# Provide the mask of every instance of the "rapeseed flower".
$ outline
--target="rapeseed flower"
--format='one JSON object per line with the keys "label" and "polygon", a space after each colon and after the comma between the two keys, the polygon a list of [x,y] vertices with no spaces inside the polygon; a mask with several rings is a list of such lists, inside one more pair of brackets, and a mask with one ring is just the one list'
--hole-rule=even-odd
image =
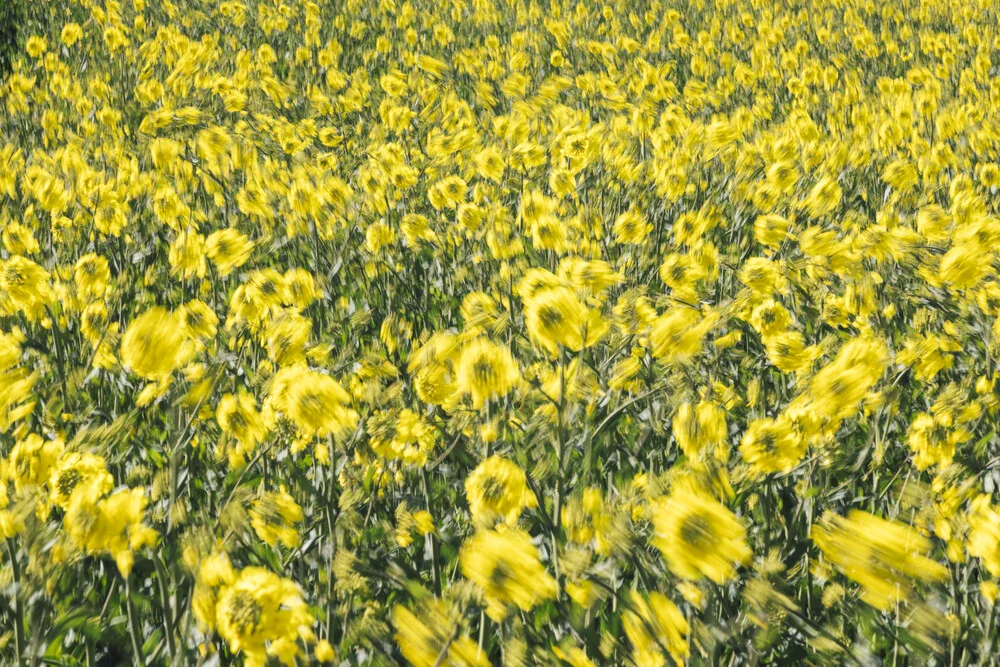
{"label": "rapeseed flower", "polygon": [[504,397],[514,389],[520,381],[520,373],[517,363],[508,349],[485,338],[478,338],[464,346],[456,366],[456,388],[458,392],[471,398],[473,407],[481,408],[488,402]]}
{"label": "rapeseed flower", "polygon": [[486,604],[486,610],[491,619],[499,623],[506,617],[509,605],[515,605],[523,611],[528,611],[545,600],[554,598],[558,592],[556,581],[547,573],[528,534],[515,528],[480,531],[464,545],[461,556],[462,573],[482,590]]}
{"label": "rapeseed flower", "polygon": [[216,626],[219,634],[228,644],[231,651],[244,655],[244,664],[250,667],[263,667],[273,656],[286,665],[293,665],[301,652],[298,640],[311,641],[313,637],[311,626],[314,621],[297,585],[260,567],[247,567],[236,573],[232,582],[220,587],[216,609]]}
{"label": "rapeseed flower", "polygon": [[862,587],[862,599],[868,604],[880,610],[885,610],[910,597],[914,583],[940,581],[947,577],[947,568],[925,556],[930,550],[929,541],[905,524],[886,520],[858,510],[852,510],[847,517],[831,517],[814,528],[814,539],[823,551],[824,556],[846,575]]}
{"label": "rapeseed flower", "polygon": [[719,585],[735,576],[737,566],[748,562],[751,553],[745,539],[745,530],[736,517],[723,505],[703,492],[685,489],[657,499],[651,505],[651,518],[655,532],[652,542],[662,553],[669,567],[676,575],[694,581],[705,576]]}
{"label": "rapeseed flower", "polygon": [[481,525],[490,526],[497,522],[516,523],[524,509],[537,507],[538,503],[534,493],[528,488],[524,471],[514,463],[498,456],[493,456],[481,462],[465,481],[466,494],[473,520]]}
{"label": "rapeseed flower", "polygon": [[690,653],[688,638],[690,628],[682,613],[670,599],[658,592],[652,592],[646,598],[637,594],[629,595],[630,605],[629,610],[624,614],[623,625],[627,636],[632,644],[635,664],[641,667],[661,667],[667,664],[667,657],[673,663],[678,664],[683,663]]}

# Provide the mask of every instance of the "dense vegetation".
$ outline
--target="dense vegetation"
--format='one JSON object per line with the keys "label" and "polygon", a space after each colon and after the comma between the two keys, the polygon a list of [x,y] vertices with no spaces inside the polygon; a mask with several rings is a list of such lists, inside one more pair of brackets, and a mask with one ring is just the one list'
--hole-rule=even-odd
{"label": "dense vegetation", "polygon": [[56,0],[0,6],[0,189],[0,598],[0,664],[212,664],[619,665],[807,663],[989,664],[996,649],[1000,534],[997,356],[1000,352],[1000,143],[999,6],[986,0],[578,1],[409,0]]}

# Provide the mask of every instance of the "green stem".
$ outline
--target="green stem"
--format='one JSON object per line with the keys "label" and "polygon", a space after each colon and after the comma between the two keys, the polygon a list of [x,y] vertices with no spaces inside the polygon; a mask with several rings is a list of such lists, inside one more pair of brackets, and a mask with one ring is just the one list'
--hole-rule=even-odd
{"label": "green stem", "polygon": [[51,321],[51,326],[53,333],[55,345],[60,383],[61,396],[63,401],[63,411],[67,413],[70,409],[66,386],[65,361],[62,337],[59,327],[58,320],[49,306],[45,307]]}
{"label": "green stem", "polygon": [[[437,544],[433,532],[427,535],[431,545],[431,559],[434,590],[437,597],[441,596],[442,590],[437,550]],[[421,470],[421,478],[426,510],[432,517],[434,516],[431,505],[428,477],[425,466]]]}
{"label": "green stem", "polygon": [[565,442],[565,418],[564,414],[566,393],[566,374],[565,353],[564,349],[560,348],[560,386],[557,417],[557,434],[556,451],[557,459],[555,496],[554,501],[554,512],[552,518],[556,533],[561,528],[561,513],[563,482],[563,465]]}
{"label": "green stem", "polygon": [[481,609],[480,612],[480,619],[478,639],[478,647],[481,652],[483,649],[484,641],[485,637],[486,621],[485,611]]}
{"label": "green stem", "polygon": [[444,664],[444,662],[447,658],[449,650],[452,644],[457,637],[460,625],[456,625],[451,634],[446,641],[439,652],[437,658],[431,667],[439,667]]}
{"label": "green stem", "polygon": [[16,664],[21,666],[23,658],[25,641],[24,634],[23,609],[21,601],[20,570],[19,564],[16,558],[16,550],[13,538],[7,538],[6,544],[11,563],[12,572],[15,585],[14,596],[15,628],[15,636]]}
{"label": "green stem", "polygon": [[138,628],[136,622],[134,606],[131,597],[131,592],[130,577],[124,577],[125,585],[125,602],[127,614],[128,626],[132,647],[135,658],[135,664],[141,667],[145,665],[143,657],[142,645]]}
{"label": "green stem", "polygon": [[176,650],[175,637],[173,629],[173,614],[172,607],[167,590],[167,574],[165,568],[159,555],[153,554],[153,561],[157,574],[157,586],[163,611],[163,615],[164,629],[166,636],[169,659],[170,664],[173,664],[176,656]]}
{"label": "green stem", "polygon": [[979,667],[987,664],[988,659],[992,654],[993,645],[995,638],[994,634],[992,630],[994,615],[996,605],[994,602],[990,607],[984,628],[984,640],[978,663]]}
{"label": "green stem", "polygon": [[[332,456],[326,474],[326,509],[327,535],[330,545],[329,569],[327,573],[326,592],[327,617],[326,622],[326,639],[332,642],[333,620],[335,613],[335,596],[333,570],[336,553],[336,524],[338,512],[337,507],[337,499],[335,493],[337,481],[334,473],[335,463]],[[332,435],[329,440],[330,452],[334,450]]]}

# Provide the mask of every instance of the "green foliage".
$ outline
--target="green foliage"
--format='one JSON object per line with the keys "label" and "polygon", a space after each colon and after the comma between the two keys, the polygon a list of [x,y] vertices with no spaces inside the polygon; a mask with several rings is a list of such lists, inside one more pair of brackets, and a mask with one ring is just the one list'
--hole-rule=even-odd
{"label": "green foliage", "polygon": [[28,4],[27,0],[5,0],[0,6],[0,81],[6,78],[11,70],[14,61],[22,43],[20,33],[20,29],[26,13],[24,7]]}

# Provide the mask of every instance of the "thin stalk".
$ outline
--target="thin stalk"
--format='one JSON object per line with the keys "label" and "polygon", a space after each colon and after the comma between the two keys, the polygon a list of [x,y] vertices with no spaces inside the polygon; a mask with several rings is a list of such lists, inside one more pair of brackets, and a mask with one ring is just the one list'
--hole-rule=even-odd
{"label": "thin stalk", "polygon": [[[333,622],[335,611],[335,596],[333,570],[333,566],[336,554],[336,525],[338,510],[335,504],[335,494],[336,478],[334,474],[335,470],[335,462],[331,456],[326,477],[326,509],[327,537],[329,541],[330,554],[329,559],[329,569],[327,573],[326,592],[327,617],[326,622],[326,639],[332,642]],[[334,450],[332,436],[329,441],[331,451]]]}
{"label": "thin stalk", "polygon": [[990,607],[984,628],[984,640],[978,663],[979,666],[986,665],[989,658],[993,652],[993,645],[995,638],[994,634],[992,630],[994,615],[996,605],[994,602]]}
{"label": "thin stalk", "polygon": [[172,608],[167,590],[167,574],[163,563],[159,555],[154,554],[152,559],[157,573],[157,586],[163,611],[164,630],[166,635],[169,660],[172,665],[177,652],[173,627]]}
{"label": "thin stalk", "polygon": [[16,551],[13,538],[7,538],[6,544],[11,564],[12,572],[15,585],[14,598],[15,626],[15,636],[16,664],[21,666],[23,658],[25,642],[24,634],[23,609],[21,601],[20,570],[19,564],[16,559]]}
{"label": "thin stalk", "polygon": [[566,435],[564,411],[565,411],[566,377],[565,351],[560,349],[560,386],[557,417],[557,441],[556,445],[557,467],[556,483],[554,503],[553,523],[557,533],[561,525],[561,515],[563,476],[563,464]]}
{"label": "thin stalk", "polygon": [[452,644],[457,637],[459,629],[459,625],[456,625],[451,634],[442,647],[432,667],[439,667],[444,664],[444,662],[447,657],[450,648]]}
{"label": "thin stalk", "polygon": [[145,663],[143,658],[142,645],[137,625],[135,612],[131,597],[131,591],[130,576],[124,577],[125,583],[125,602],[127,614],[128,627],[136,665],[144,667]]}
{"label": "thin stalk", "polygon": [[62,337],[59,327],[58,320],[49,306],[45,307],[51,321],[51,326],[53,333],[56,351],[58,370],[60,378],[60,389],[63,402],[63,411],[69,411],[70,409],[66,387],[65,360]]}
{"label": "thin stalk", "polygon": [[[438,561],[438,545],[432,531],[425,538],[430,540],[431,550],[432,578],[435,595],[440,598],[442,591],[440,565]],[[421,476],[422,486],[425,503],[425,508],[429,514],[433,517],[434,515],[431,504],[428,477],[426,467],[421,468]]]}
{"label": "thin stalk", "polygon": [[478,647],[480,651],[483,651],[484,640],[485,636],[486,619],[484,610],[481,610],[480,615],[480,620],[478,638]]}

